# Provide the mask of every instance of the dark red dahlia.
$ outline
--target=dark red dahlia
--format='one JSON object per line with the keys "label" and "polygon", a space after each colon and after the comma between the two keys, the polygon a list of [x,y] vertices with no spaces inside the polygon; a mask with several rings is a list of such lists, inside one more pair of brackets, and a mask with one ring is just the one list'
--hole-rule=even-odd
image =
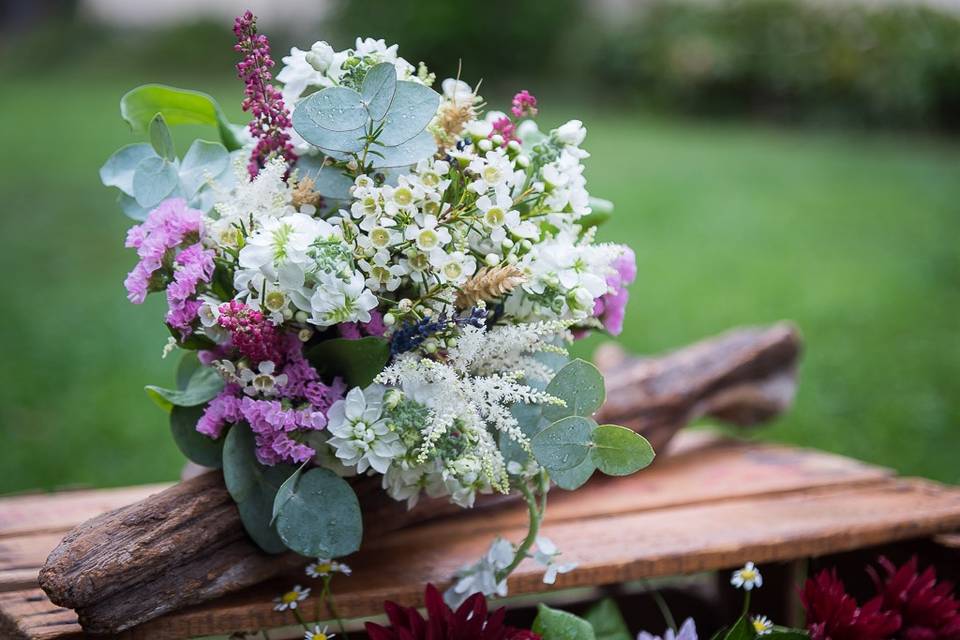
{"label": "dark red dahlia", "polygon": [[823,570],[812,579],[807,580],[801,593],[801,599],[807,615],[807,627],[812,640],[889,640],[900,628],[900,616],[895,612],[883,610],[882,598],[876,597],[860,607],[852,596],[847,594],[843,582],[838,578],[835,570]]}
{"label": "dark red dahlia", "polygon": [[903,640],[960,640],[960,602],[954,596],[952,583],[947,581],[937,582],[936,572],[932,565],[919,574],[916,556],[898,568],[884,556],[877,561],[884,574],[880,576],[874,568],[868,568],[883,604],[884,609],[897,613],[901,617],[902,625],[899,637]]}
{"label": "dark red dahlia", "polygon": [[445,604],[441,594],[432,584],[428,584],[425,591],[425,602],[428,615],[426,621],[414,607],[402,607],[390,601],[385,602],[384,608],[391,625],[389,629],[373,623],[366,623],[366,629],[370,640],[541,640],[539,635],[529,631],[514,629],[504,625],[505,609],[501,608],[489,615],[485,599],[481,593],[472,594],[455,612]]}

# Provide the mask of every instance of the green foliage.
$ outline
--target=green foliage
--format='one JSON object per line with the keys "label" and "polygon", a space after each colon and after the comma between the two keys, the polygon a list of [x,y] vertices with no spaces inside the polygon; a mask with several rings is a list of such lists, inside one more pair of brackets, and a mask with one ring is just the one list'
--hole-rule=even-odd
{"label": "green foliage", "polygon": [[288,549],[272,525],[274,499],[284,482],[296,469],[290,465],[280,464],[268,467],[263,465],[256,459],[254,436],[248,425],[240,423],[230,428],[223,445],[223,474],[228,491],[237,505],[245,530],[259,547],[267,553],[280,553]]}
{"label": "green foliage", "polygon": [[148,84],[137,87],[125,94],[121,100],[121,115],[130,125],[134,132],[146,132],[156,113],[161,113],[169,125],[190,124],[216,126],[222,142],[229,151],[241,148],[232,124],[227,119],[219,105],[212,97],[205,93],[157,84]]}
{"label": "green foliage", "polygon": [[744,614],[721,636],[723,640],[755,640],[757,634],[748,616]]}
{"label": "green foliage", "polygon": [[185,388],[172,390],[152,385],[145,386],[145,390],[150,398],[154,400],[160,407],[169,410],[172,406],[187,407],[192,407],[204,404],[215,397],[224,388],[224,382],[221,376],[214,370],[208,367],[200,367],[193,372]]}
{"label": "green foliage", "polygon": [[538,607],[538,614],[531,629],[545,640],[597,640],[593,628],[589,622],[575,615],[568,612],[551,608],[541,603]]}
{"label": "green foliage", "polygon": [[810,636],[808,632],[804,630],[775,626],[769,634],[762,636],[763,640],[807,640]]}
{"label": "green foliage", "polygon": [[163,200],[171,196],[178,185],[178,173],[175,165],[169,160],[156,156],[143,159],[136,167],[133,177],[133,195],[138,205],[145,209],[151,209],[157,205]]}
{"label": "green foliage", "polygon": [[597,467],[589,455],[578,466],[563,470],[555,470],[550,472],[551,479],[561,488],[569,491],[576,490],[588,481]]}
{"label": "green foliage", "polygon": [[277,494],[273,509],[276,516],[276,529],[286,546],[302,555],[316,557],[342,557],[358,550],[362,539],[362,519],[359,503],[351,485],[328,469],[318,467],[294,478],[292,483],[286,483]]}
{"label": "green foliage", "polygon": [[630,634],[625,621],[615,601],[611,598],[605,598],[589,609],[583,618],[592,626],[597,640],[633,640],[634,636]]}
{"label": "green foliage", "polygon": [[337,338],[325,340],[307,349],[305,356],[321,375],[343,377],[349,386],[365,387],[372,383],[374,377],[382,371],[390,357],[390,347],[387,339],[370,336],[355,340]]}
{"label": "green foliage", "polygon": [[596,424],[592,419],[575,416],[569,416],[553,423],[531,439],[531,450],[538,463],[551,472],[568,470],[579,465],[587,458],[592,444],[591,436]]}
{"label": "green foliage", "polygon": [[294,110],[292,120],[294,128],[306,140],[328,155],[341,160],[357,155],[376,168],[396,167],[409,165],[433,154],[437,148],[433,138],[425,129],[437,111],[440,98],[432,89],[411,81],[396,81],[394,66],[388,63],[382,63],[371,68],[365,76],[359,92],[347,87],[330,87],[317,92],[300,101]]}
{"label": "green foliage", "polygon": [[602,405],[605,398],[605,390],[603,378],[598,369],[592,364],[581,359],[575,359],[558,371],[546,388],[546,392],[565,401],[565,406],[547,405],[543,407],[543,417],[552,422],[568,416],[592,416]]}
{"label": "green foliage", "polygon": [[224,442],[223,438],[215,440],[198,432],[196,426],[204,411],[204,406],[193,406],[189,407],[173,406],[170,412],[170,428],[175,443],[182,453],[191,461],[204,467],[217,468],[222,467],[222,453]]}
{"label": "green foliage", "polygon": [[591,460],[600,471],[608,475],[615,475],[620,476],[629,475],[649,465],[653,460],[655,455],[652,446],[644,437],[630,429],[616,425],[601,425],[592,431],[593,446],[590,451]]}
{"label": "green foliage", "polygon": [[161,113],[157,113],[151,121],[149,127],[149,131],[150,143],[157,155],[166,160],[173,161],[176,157],[173,140],[172,136]]}

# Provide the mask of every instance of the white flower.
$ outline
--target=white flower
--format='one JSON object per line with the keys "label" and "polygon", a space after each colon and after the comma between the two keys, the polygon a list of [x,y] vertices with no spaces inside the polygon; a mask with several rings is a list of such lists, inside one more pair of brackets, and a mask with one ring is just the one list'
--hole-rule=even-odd
{"label": "white flower", "polygon": [[401,266],[397,264],[392,265],[388,264],[389,254],[385,252],[377,252],[372,261],[362,260],[358,262],[359,267],[368,274],[365,284],[370,290],[375,292],[383,290],[390,292],[394,291],[400,286],[402,277],[406,274],[406,270]]}
{"label": "white flower", "polygon": [[295,585],[292,589],[273,599],[274,605],[274,610],[279,611],[292,610],[297,608],[300,602],[309,597],[311,588],[303,588],[299,585]]}
{"label": "white flower", "polygon": [[577,567],[577,563],[569,563],[557,564],[556,559],[560,554],[555,544],[548,538],[544,536],[537,536],[536,541],[536,548],[533,554],[534,560],[546,567],[543,582],[551,585],[555,583],[557,575],[570,572]]}
{"label": "white flower", "polygon": [[314,578],[320,578],[329,576],[335,573],[341,573],[348,576],[352,574],[352,570],[348,565],[332,559],[326,558],[319,558],[314,562],[308,564],[305,571],[308,576]]}
{"label": "white flower", "polygon": [[240,384],[245,388],[243,390],[247,395],[254,396],[259,394],[265,396],[273,396],[276,392],[277,388],[286,386],[288,379],[287,374],[282,374],[274,376],[275,364],[271,361],[261,361],[258,366],[258,370],[255,372],[249,368],[245,368],[240,371],[239,380]]}
{"label": "white flower", "polygon": [[328,633],[328,629],[327,625],[322,628],[318,625],[314,625],[313,630],[307,630],[304,635],[304,640],[330,640],[336,636],[336,634]]}
{"label": "white flower", "polygon": [[456,251],[446,255],[438,268],[438,275],[443,282],[459,285],[465,282],[476,270],[476,262],[475,258],[462,252]]}
{"label": "white flower", "polygon": [[731,583],[734,587],[743,589],[749,591],[756,587],[761,587],[763,583],[761,573],[755,566],[753,562],[747,562],[744,567],[733,572],[731,579]]}
{"label": "white flower", "polygon": [[582,143],[586,135],[586,130],[581,121],[573,119],[556,129],[555,133],[559,141],[567,145],[578,146]]}
{"label": "white flower", "polygon": [[441,86],[444,98],[452,102],[459,104],[475,104],[479,99],[474,93],[473,89],[464,81],[452,78],[447,78],[442,81]]}
{"label": "white flower", "polygon": [[334,84],[334,80],[327,75],[334,58],[334,51],[327,42],[319,41],[312,45],[309,51],[304,51],[295,47],[291,48],[290,55],[281,58],[284,65],[275,78],[284,85],[282,95],[287,106],[292,109],[297,101],[308,87],[328,87]]}
{"label": "white flower", "polygon": [[513,185],[517,176],[512,163],[504,150],[497,149],[488,153],[483,157],[478,157],[471,161],[467,170],[478,177],[468,186],[470,190],[480,194],[486,193],[489,189],[495,189],[500,186],[509,187]]}
{"label": "white flower", "polygon": [[408,240],[413,240],[420,251],[428,254],[443,247],[451,241],[451,237],[449,232],[446,228],[439,226],[436,216],[430,215],[422,215],[420,221],[419,225],[415,224],[408,225],[404,231],[404,237]]}
{"label": "white flower", "polygon": [[774,625],[772,621],[765,615],[751,617],[751,622],[757,636],[768,635],[772,633]]}
{"label": "white flower", "polygon": [[496,574],[510,565],[516,554],[512,543],[498,536],[493,542],[485,555],[476,563],[472,565],[466,565],[455,574],[456,582],[444,593],[444,598],[448,605],[454,608],[458,607],[463,601],[473,593],[479,592],[487,596],[497,595],[502,597],[507,595],[507,585],[506,580],[497,581]]}
{"label": "white flower", "polygon": [[481,218],[484,224],[492,230],[489,237],[494,243],[500,243],[507,237],[506,229],[523,238],[535,238],[538,234],[537,226],[528,221],[521,221],[519,212],[513,209],[513,201],[507,189],[502,185],[497,187],[493,198],[483,194],[477,199],[476,205],[482,214]]}
{"label": "white flower", "polygon": [[378,306],[377,297],[365,286],[365,280],[361,273],[354,273],[347,281],[336,278],[324,278],[317,286],[310,300],[312,315],[310,322],[323,327],[345,322],[369,322],[371,318],[370,311]]}
{"label": "white flower", "polygon": [[637,636],[637,640],[698,640],[698,636],[693,618],[687,618],[676,633],[671,629],[667,629],[662,638],[659,636],[655,636],[645,631],[641,631]]}
{"label": "white flower", "polygon": [[259,230],[247,239],[247,244],[239,253],[239,266],[243,269],[261,270],[266,274],[275,274],[275,268],[287,261],[305,262],[308,258],[307,252],[311,245],[317,238],[335,236],[334,228],[328,223],[301,213],[296,213],[286,216],[265,221]]}
{"label": "white flower", "polygon": [[334,448],[337,457],[347,465],[356,466],[359,474],[371,468],[381,474],[386,472],[393,458],[403,453],[404,449],[396,434],[391,431],[381,417],[382,399],[384,391],[382,386],[374,385],[364,390],[357,387],[350,390],[344,400],[339,400],[333,404],[328,412],[328,423],[327,430],[335,436],[328,440],[328,444]]}

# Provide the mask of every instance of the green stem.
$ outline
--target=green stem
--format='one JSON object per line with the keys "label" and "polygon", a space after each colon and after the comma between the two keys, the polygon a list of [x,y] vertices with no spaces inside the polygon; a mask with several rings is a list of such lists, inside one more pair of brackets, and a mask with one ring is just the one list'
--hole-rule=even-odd
{"label": "green stem", "polygon": [[[537,480],[537,491],[532,490],[529,484],[525,482],[518,487],[527,504],[529,517],[529,527],[527,535],[517,549],[514,558],[510,564],[495,575],[498,583],[506,579],[528,555],[529,550],[534,544],[545,513],[546,505],[546,492],[544,488],[544,477],[542,473]],[[541,501],[538,505],[537,493],[541,493]]]}
{"label": "green stem", "polygon": [[291,609],[291,610],[298,623],[302,626],[305,631],[308,631],[309,629],[298,608]]}
{"label": "green stem", "polygon": [[330,588],[330,583],[332,579],[331,575],[324,576],[324,586],[322,596],[325,600],[326,605],[329,612],[333,617],[337,624],[342,638],[344,640],[348,640],[348,636],[342,619],[337,611],[332,592]]}
{"label": "green stem", "polygon": [[656,604],[669,628],[676,633],[677,631],[677,627],[675,619],[665,600],[657,590],[650,590],[650,594]]}
{"label": "green stem", "polygon": [[744,601],[743,612],[742,614],[744,618],[748,616],[751,597],[751,591],[745,591],[745,596]]}

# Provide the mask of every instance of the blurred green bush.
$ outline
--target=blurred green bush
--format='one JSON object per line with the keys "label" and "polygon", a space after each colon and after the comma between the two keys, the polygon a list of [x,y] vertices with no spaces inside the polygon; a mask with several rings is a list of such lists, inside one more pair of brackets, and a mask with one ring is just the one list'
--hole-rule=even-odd
{"label": "blurred green bush", "polygon": [[718,114],[758,113],[793,120],[837,121],[870,125],[952,127],[960,126],[960,17],[920,6],[894,5],[868,7],[847,3],[822,4],[796,0],[724,0],[714,3],[693,3],[660,0],[640,12],[628,25],[607,32],[594,51],[591,67],[605,85],[647,97],[662,107]]}

